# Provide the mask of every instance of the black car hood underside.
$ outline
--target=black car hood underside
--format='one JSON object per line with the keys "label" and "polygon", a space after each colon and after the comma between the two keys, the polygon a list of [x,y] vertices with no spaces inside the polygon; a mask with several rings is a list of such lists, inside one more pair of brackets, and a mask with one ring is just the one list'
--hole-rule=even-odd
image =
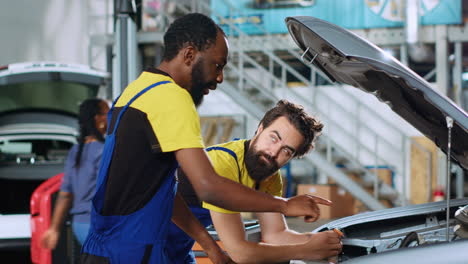
{"label": "black car hood underside", "polygon": [[379,100],[385,103],[396,113],[429,138],[446,153],[448,149],[448,139],[447,116],[453,120],[453,127],[451,131],[451,158],[463,167],[468,170],[468,118],[467,113],[438,91],[432,88],[428,82],[408,68],[376,46],[351,32],[345,29],[330,23],[313,17],[298,16],[286,18],[286,22],[289,32],[296,43],[303,51],[305,60],[310,61],[323,72],[333,81],[349,84],[366,92],[374,94]]}

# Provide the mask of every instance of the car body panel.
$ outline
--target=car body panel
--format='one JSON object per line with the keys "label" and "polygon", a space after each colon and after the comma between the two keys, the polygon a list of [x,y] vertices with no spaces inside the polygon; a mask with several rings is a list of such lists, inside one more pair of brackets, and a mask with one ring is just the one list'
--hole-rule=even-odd
{"label": "car body panel", "polygon": [[0,127],[5,130],[17,128],[17,129],[24,130],[33,129],[33,131],[43,129],[49,133],[55,129],[59,132],[63,132],[70,133],[70,129],[74,130],[75,135],[78,128],[77,119],[77,115],[61,111],[42,109],[27,109],[21,110],[9,111],[0,113]]}
{"label": "car body panel", "polygon": [[[346,217],[332,221],[317,228],[312,232],[320,232],[328,230],[339,229],[344,235],[342,240],[343,246],[343,253],[340,260],[346,260],[372,253],[380,253],[408,247],[403,241],[408,237],[410,233],[416,233],[420,244],[434,244],[446,241],[446,201],[437,202],[393,208],[357,214],[357,215]],[[450,215],[453,216],[460,206],[468,204],[468,198],[452,200],[450,204]],[[454,238],[453,228],[456,222],[451,217],[449,224],[449,235],[450,239]]]}
{"label": "car body panel", "polygon": [[451,131],[451,157],[464,168],[468,170],[468,117],[467,113],[410,69],[389,55],[378,47],[345,29],[325,21],[311,17],[298,16],[285,19],[290,33],[295,42],[304,52],[303,59],[312,63],[333,80],[351,85],[374,95],[381,101],[385,103],[396,113],[429,138],[446,153],[448,149],[448,139],[447,116],[453,120],[453,127]]}
{"label": "car body panel", "polygon": [[[451,138],[450,157],[463,168],[468,169],[468,117],[467,113],[410,69],[378,47],[345,29],[325,21],[311,17],[298,16],[286,18],[286,23],[291,36],[302,51],[304,61],[313,64],[327,75],[331,80],[348,84],[374,95],[382,102],[386,104],[396,113],[429,138],[445,153],[449,152],[449,134]],[[387,209],[359,214],[332,221],[314,230],[316,232],[338,229],[344,233],[343,241],[343,251],[338,257],[339,262],[356,263],[467,263],[466,251],[461,254],[456,253],[466,246],[468,242],[453,230],[458,223],[454,216],[459,207],[468,205],[468,198],[449,201],[449,218],[447,224],[447,201],[438,202]],[[457,239],[457,243],[447,242],[447,234],[450,241]],[[453,127],[449,130],[450,121],[453,121]]]}
{"label": "car body panel", "polygon": [[55,175],[63,172],[68,151],[75,142],[78,134],[78,104],[85,99],[95,97],[106,97],[106,87],[110,75],[105,72],[95,70],[85,65],[69,64],[54,62],[30,62],[28,63],[16,63],[0,68],[0,200],[0,249],[11,250],[29,250],[31,233],[30,223],[29,206],[31,195],[36,188],[46,180]]}
{"label": "car body panel", "polygon": [[[396,218],[407,216],[413,216],[431,214],[436,213],[445,212],[446,205],[446,201],[440,201],[436,202],[400,207],[386,209],[361,213],[351,216],[338,219],[323,225],[314,231],[324,231],[324,229],[328,230],[333,228],[344,229],[350,226],[358,224],[363,224],[377,221],[390,220]],[[450,205],[454,210],[461,206],[468,204],[468,197],[463,199],[455,199],[450,201]]]}
{"label": "car body panel", "polygon": [[107,98],[109,90],[109,73],[95,70],[86,65],[74,64],[68,64],[53,62],[31,62],[29,63],[14,63],[4,67],[0,67],[0,113],[4,113],[9,111],[28,110],[39,111],[45,109],[71,113],[76,115],[78,112],[78,104],[85,99],[95,97],[100,97]]}
{"label": "car body panel", "polygon": [[460,240],[449,243],[444,243],[408,248],[403,248],[397,251],[389,251],[377,255],[375,254],[362,257],[346,261],[347,264],[365,264],[388,263],[413,263],[436,264],[446,263],[455,264],[466,264],[468,261],[468,240]]}
{"label": "car body panel", "polygon": [[109,78],[109,74],[105,72],[95,70],[86,65],[61,63],[55,62],[27,62],[25,63],[18,63],[10,64],[6,70],[0,71],[0,86],[5,84],[18,83],[33,81],[37,81],[62,80],[70,82],[89,84],[98,86],[104,84],[106,79]]}
{"label": "car body panel", "polygon": [[[329,222],[315,229],[313,232],[320,232],[328,230],[339,229],[345,235],[342,239],[343,246],[343,250],[339,258],[340,263],[355,259],[360,260],[363,256],[374,255],[380,256],[383,253],[398,251],[410,247],[416,247],[438,245],[447,243],[447,226],[446,215],[447,201],[435,202],[387,209],[357,214],[352,216],[346,217]],[[454,199],[450,201],[448,237],[450,241],[456,240],[462,240],[455,234],[454,229],[455,225],[459,224],[454,218],[455,213],[459,208],[468,204],[468,198]],[[431,255],[435,259],[440,260],[431,263],[453,263],[447,262],[440,256],[435,256],[436,248]],[[376,262],[376,257],[371,261],[362,263],[388,263],[382,259]],[[403,254],[409,257],[414,254],[405,250]],[[454,251],[449,250],[446,255],[453,254]],[[400,256],[397,252],[390,256]],[[388,256],[383,258],[388,260]],[[360,261],[352,263],[361,263]]]}

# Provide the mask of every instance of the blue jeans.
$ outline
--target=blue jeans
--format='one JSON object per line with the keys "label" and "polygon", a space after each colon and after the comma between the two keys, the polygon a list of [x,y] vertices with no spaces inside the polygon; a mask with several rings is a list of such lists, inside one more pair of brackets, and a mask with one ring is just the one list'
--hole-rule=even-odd
{"label": "blue jeans", "polygon": [[80,243],[82,246],[88,234],[90,226],[90,223],[81,223],[73,221],[72,224],[72,229],[75,236]]}

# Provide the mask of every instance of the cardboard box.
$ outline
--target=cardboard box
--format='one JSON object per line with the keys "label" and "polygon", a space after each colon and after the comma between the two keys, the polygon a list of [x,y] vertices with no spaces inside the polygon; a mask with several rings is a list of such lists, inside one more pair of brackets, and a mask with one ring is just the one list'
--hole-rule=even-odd
{"label": "cardboard box", "polygon": [[[356,199],[355,198],[354,209],[354,214],[356,214],[371,211],[360,201]],[[392,203],[386,200],[381,200],[383,199],[379,200],[382,204],[388,208],[393,208],[393,207]]]}
{"label": "cardboard box", "polygon": [[319,205],[321,213],[320,219],[327,219],[338,218],[353,215],[354,213],[354,203],[355,199],[351,194],[336,185],[327,185],[305,184],[299,184],[297,190],[297,195],[305,194],[309,194],[327,199],[333,202],[332,206]]}
{"label": "cardboard box", "polygon": [[370,171],[377,174],[377,175],[383,182],[392,187],[393,185],[393,179],[392,170],[391,170],[387,168],[376,168],[378,169],[372,168]]}

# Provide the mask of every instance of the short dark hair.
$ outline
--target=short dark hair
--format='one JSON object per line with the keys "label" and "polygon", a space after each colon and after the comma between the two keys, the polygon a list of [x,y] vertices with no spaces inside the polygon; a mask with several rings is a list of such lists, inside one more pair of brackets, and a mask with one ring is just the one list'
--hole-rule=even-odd
{"label": "short dark hair", "polygon": [[190,13],[175,20],[169,27],[164,36],[164,46],[163,61],[169,61],[176,57],[180,50],[187,45],[191,45],[195,47],[200,51],[202,51],[208,48],[215,43],[218,32],[220,32],[224,35],[223,30],[208,16],[198,13]]}
{"label": "short dark hair", "polygon": [[275,107],[269,110],[264,116],[260,122],[264,129],[267,127],[277,119],[282,116],[286,117],[302,135],[304,137],[304,141],[302,145],[296,150],[295,157],[301,157],[312,149],[313,149],[315,141],[320,134],[323,128],[323,124],[316,118],[306,113],[303,106],[295,104],[283,99],[278,102]]}

